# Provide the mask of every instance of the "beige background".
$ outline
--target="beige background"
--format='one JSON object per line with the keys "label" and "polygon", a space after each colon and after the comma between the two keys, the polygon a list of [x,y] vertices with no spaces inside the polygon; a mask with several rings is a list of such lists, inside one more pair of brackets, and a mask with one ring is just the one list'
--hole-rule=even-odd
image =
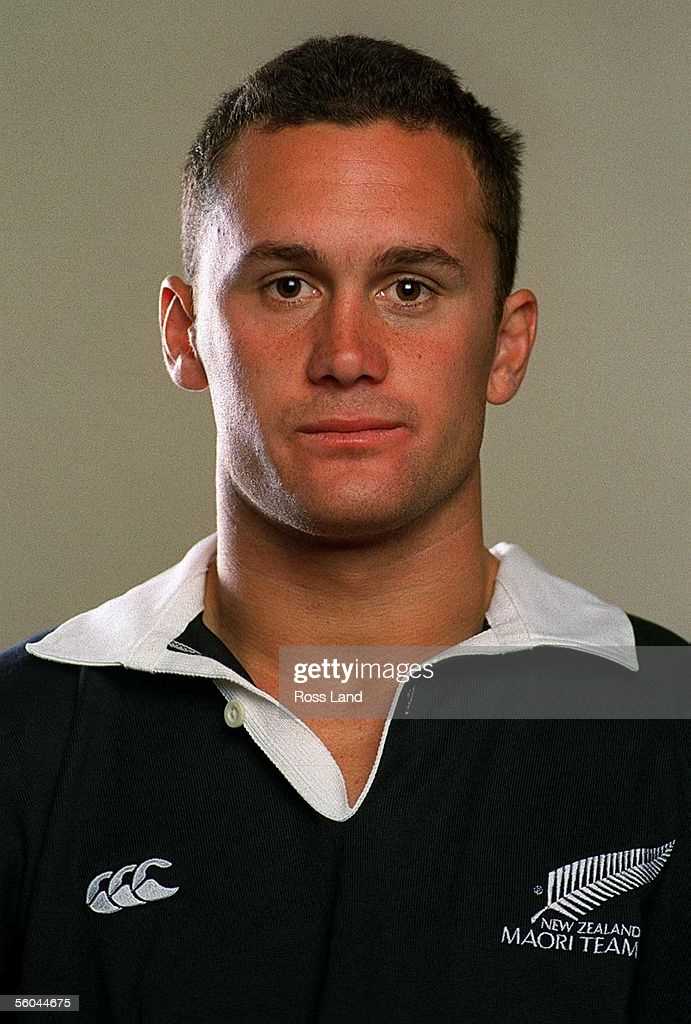
{"label": "beige background", "polygon": [[538,341],[524,386],[511,404],[489,408],[483,462],[486,543],[516,541],[552,569],[616,604],[688,635],[688,387],[686,281],[685,111],[688,20],[683,2],[460,2],[258,2],[245,9],[238,3],[44,2],[5,4],[2,28],[4,230],[2,396],[2,476],[5,499],[0,646],[6,646],[122,592],[177,561],[191,544],[214,529],[214,427],[208,395],[177,391],[163,369],[156,319],[158,286],[165,273],[178,271],[178,178],[186,150],[216,97],[259,63],[311,35],[355,31],[411,44],[453,65],[468,88],[525,134],[525,219],[517,287],[532,287],[542,304]]}

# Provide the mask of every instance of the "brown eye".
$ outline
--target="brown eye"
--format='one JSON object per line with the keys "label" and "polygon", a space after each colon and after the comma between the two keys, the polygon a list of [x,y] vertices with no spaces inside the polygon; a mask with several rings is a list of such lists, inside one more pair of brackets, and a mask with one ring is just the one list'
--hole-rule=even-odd
{"label": "brown eye", "polygon": [[420,298],[421,292],[423,285],[419,281],[412,279],[402,279],[396,283],[396,293],[398,298],[404,301],[415,301]]}
{"label": "brown eye", "polygon": [[300,278],[291,275],[275,280],[273,284],[281,298],[291,299],[299,295],[302,282]]}
{"label": "brown eye", "polygon": [[401,309],[408,307],[410,312],[428,308],[429,304],[434,302],[436,293],[432,287],[415,278],[400,278],[377,293],[379,297],[387,297],[389,302]]}

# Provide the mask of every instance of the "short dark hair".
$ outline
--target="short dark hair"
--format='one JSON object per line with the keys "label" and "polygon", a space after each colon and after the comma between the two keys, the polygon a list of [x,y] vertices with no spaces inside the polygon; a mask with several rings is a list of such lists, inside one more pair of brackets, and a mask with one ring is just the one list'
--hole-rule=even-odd
{"label": "short dark hair", "polygon": [[198,267],[198,241],[204,218],[218,196],[217,168],[232,142],[247,128],[270,132],[286,127],[318,122],[359,126],[388,118],[409,130],[435,128],[464,143],[481,187],[483,227],[494,236],[496,247],[495,302],[498,323],[506,296],[513,290],[521,215],[520,172],[523,141],[520,133],[501,122],[489,108],[479,104],[449,67],[433,58],[392,41],[357,35],[327,37],[314,37],[272,58],[232,90],[224,93],[206,119],[187,156],[182,179],[181,230],[183,265],[188,280],[193,281]]}

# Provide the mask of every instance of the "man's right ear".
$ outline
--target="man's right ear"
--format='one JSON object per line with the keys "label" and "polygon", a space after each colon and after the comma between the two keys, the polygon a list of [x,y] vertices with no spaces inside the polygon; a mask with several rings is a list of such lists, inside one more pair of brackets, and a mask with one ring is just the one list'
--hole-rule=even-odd
{"label": "man's right ear", "polygon": [[171,378],[180,389],[191,391],[204,390],[209,386],[205,371],[197,350],[191,287],[178,276],[169,276],[164,279],[161,285],[159,296],[159,321],[163,354],[166,367]]}

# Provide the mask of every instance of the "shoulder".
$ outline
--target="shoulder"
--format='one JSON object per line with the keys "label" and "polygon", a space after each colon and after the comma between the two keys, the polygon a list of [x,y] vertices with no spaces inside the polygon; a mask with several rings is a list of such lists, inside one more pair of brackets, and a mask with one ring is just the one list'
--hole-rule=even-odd
{"label": "shoulder", "polygon": [[31,635],[0,651],[0,674],[4,678],[15,673],[31,663],[37,660],[25,650],[25,644],[38,641],[53,631],[57,627],[50,627]]}
{"label": "shoulder", "polygon": [[0,652],[0,699],[5,703],[13,692],[27,692],[36,690],[47,696],[53,686],[63,689],[71,684],[76,684],[80,666],[47,660],[31,654],[26,650],[26,644],[36,642],[52,632],[54,627],[33,634]]}
{"label": "shoulder", "polygon": [[669,646],[688,645],[688,641],[678,634],[659,624],[628,612],[627,616],[632,624],[635,640],[637,646],[661,645]]}
{"label": "shoulder", "polygon": [[39,640],[52,630],[43,630],[0,652],[0,761],[8,771],[11,764],[18,773],[35,762],[37,770],[55,771],[55,761],[60,757],[72,723],[77,702],[81,671],[80,666],[48,661],[28,653],[24,644]]}

